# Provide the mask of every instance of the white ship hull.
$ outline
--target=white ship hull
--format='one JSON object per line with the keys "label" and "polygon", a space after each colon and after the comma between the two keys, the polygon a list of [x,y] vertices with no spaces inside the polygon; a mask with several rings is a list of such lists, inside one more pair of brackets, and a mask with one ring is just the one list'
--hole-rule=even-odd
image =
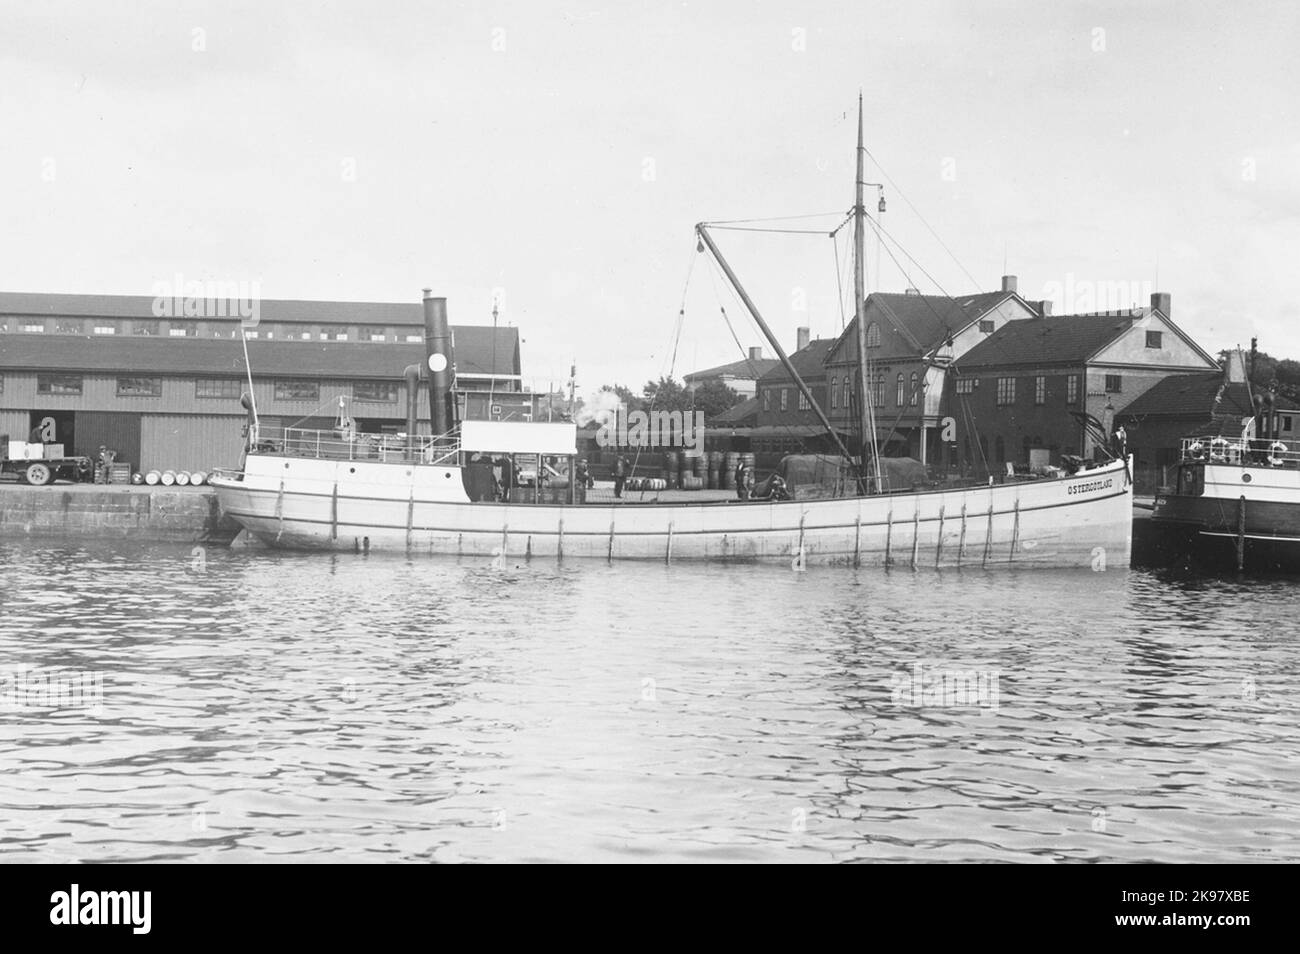
{"label": "white ship hull", "polygon": [[803,562],[807,564],[957,566],[1127,567],[1131,558],[1132,485],[1123,461],[1096,466],[1071,477],[922,493],[775,502],[632,503],[559,505],[470,502],[464,493],[459,467],[249,455],[243,474],[212,478],[224,512],[269,546],[294,549],[389,550],[449,555],[551,558]]}

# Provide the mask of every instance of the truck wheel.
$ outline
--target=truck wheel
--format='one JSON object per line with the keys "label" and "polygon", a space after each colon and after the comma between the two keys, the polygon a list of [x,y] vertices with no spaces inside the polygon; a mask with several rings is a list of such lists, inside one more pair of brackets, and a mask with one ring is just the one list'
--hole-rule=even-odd
{"label": "truck wheel", "polygon": [[35,486],[43,486],[51,482],[52,476],[52,472],[49,466],[44,463],[35,462],[29,464],[25,472],[25,478],[28,483]]}

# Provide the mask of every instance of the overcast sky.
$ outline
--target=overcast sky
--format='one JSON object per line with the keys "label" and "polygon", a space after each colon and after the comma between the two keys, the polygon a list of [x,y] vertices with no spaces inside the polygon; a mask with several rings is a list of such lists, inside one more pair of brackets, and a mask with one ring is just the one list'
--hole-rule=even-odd
{"label": "overcast sky", "polygon": [[[502,319],[521,328],[525,374],[540,389],[577,361],[580,387],[642,382],[667,370],[684,289],[687,301],[676,374],[739,357],[718,309],[724,303],[744,346],[760,338],[700,255],[687,288],[696,221],[842,212],[851,205],[856,96],[865,93],[870,180],[893,179],[883,224],[933,279],[906,262],[912,285],[959,294],[997,287],[1005,263],[1027,298],[1052,293],[1058,313],[1108,292],[1143,302],[1152,289],[1171,292],[1174,320],[1211,351],[1259,337],[1265,351],[1300,358],[1300,72],[1296,68],[1300,4],[1189,2],[676,2],[256,2],[0,3],[1,290],[139,294],[179,273],[188,279],[257,282],[263,298],[416,301],[427,284],[448,297],[453,323],[489,323],[494,292],[502,297]],[[826,236],[717,232],[722,247],[784,342],[806,323],[817,337],[838,334],[842,320],[833,246]],[[874,243],[867,253],[869,289],[900,291],[910,283],[886,258],[878,275]]]}

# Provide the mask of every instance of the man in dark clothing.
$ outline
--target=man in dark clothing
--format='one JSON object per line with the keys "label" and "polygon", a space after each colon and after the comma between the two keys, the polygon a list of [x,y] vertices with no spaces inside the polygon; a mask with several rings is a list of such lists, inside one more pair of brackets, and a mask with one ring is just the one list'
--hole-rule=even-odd
{"label": "man in dark clothing", "polygon": [[738,464],[735,476],[735,484],[738,499],[745,500],[750,499],[753,486],[753,473],[747,464],[743,461]]}
{"label": "man in dark clothing", "polygon": [[628,468],[628,462],[625,456],[621,455],[616,460],[613,468],[614,488],[614,494],[615,498],[621,498],[624,485],[626,480]]}

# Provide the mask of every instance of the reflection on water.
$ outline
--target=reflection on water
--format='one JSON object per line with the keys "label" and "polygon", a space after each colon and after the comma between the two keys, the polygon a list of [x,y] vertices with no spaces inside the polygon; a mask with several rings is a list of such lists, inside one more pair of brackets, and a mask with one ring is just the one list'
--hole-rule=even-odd
{"label": "reflection on water", "polygon": [[[801,860],[1295,861],[1300,858],[1296,585],[1288,582],[1172,582],[1147,573],[853,571],[541,562],[495,570],[487,562],[26,543],[0,546],[0,860]],[[57,674],[93,673],[103,698],[58,698],[42,688]]]}

